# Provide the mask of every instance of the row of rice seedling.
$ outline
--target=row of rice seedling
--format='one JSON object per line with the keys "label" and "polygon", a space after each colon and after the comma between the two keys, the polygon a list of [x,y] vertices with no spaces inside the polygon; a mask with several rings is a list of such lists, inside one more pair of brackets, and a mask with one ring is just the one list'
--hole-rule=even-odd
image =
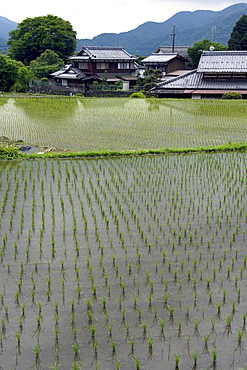
{"label": "row of rice seedling", "polygon": [[0,296],[1,321],[0,326],[0,363],[3,368],[49,368],[72,369],[88,368],[103,369],[167,369],[234,368],[244,366],[246,339],[246,295],[247,255],[245,250],[247,213],[245,176],[247,163],[246,153],[230,153],[210,155],[166,156],[120,159],[76,160],[2,161],[0,167],[0,181],[2,196],[0,204],[1,219],[0,230],[0,271],[1,275]]}
{"label": "row of rice seedling", "polygon": [[153,99],[112,99],[41,98],[29,97],[4,99],[4,103],[0,107],[0,113],[1,123],[0,136],[6,136],[12,140],[22,140],[33,144],[77,151],[104,149],[116,150],[157,148],[190,147],[218,145],[230,142],[247,142],[245,126],[247,113],[243,102],[209,101],[188,101]]}

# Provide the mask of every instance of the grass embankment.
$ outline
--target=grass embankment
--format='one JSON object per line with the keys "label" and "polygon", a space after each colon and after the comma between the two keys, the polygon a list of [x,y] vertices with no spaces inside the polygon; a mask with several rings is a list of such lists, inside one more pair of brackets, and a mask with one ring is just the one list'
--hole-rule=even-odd
{"label": "grass embankment", "polygon": [[82,157],[88,158],[105,157],[114,157],[131,156],[135,155],[138,156],[142,155],[163,154],[188,154],[202,152],[208,153],[236,151],[247,151],[247,143],[229,143],[224,145],[214,146],[209,146],[207,147],[201,146],[193,148],[169,148],[151,149],[127,150],[123,151],[107,150],[92,151],[80,152],[59,152],[35,153],[31,154],[23,153],[17,148],[13,146],[0,146],[0,159],[12,159],[31,158],[29,159],[38,158],[49,158]]}

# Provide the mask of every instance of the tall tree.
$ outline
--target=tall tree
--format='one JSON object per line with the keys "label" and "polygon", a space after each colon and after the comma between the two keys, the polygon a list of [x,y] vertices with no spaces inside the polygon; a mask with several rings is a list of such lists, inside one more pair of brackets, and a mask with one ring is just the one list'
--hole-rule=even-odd
{"label": "tall tree", "polygon": [[56,16],[50,15],[31,18],[27,18],[18,24],[18,28],[9,32],[10,37],[7,43],[10,47],[9,54],[11,58],[22,62],[26,64],[40,56],[47,49],[53,50],[56,54],[65,61],[68,57],[74,53],[76,46],[76,32],[74,31],[70,22],[64,20]]}
{"label": "tall tree", "polygon": [[36,60],[30,62],[30,68],[36,77],[40,79],[45,77],[49,78],[51,73],[56,71],[57,70],[58,70],[64,66],[64,62],[63,61],[54,51],[50,50],[47,50],[39,56]]}
{"label": "tall tree", "polygon": [[227,46],[225,46],[217,42],[212,42],[208,39],[204,39],[204,40],[196,42],[193,46],[188,48],[188,55],[191,62],[189,66],[194,69],[196,69],[198,65],[201,55],[203,51],[209,51],[211,46],[215,47],[214,48],[214,50],[219,51],[227,50],[228,49]]}
{"label": "tall tree", "polygon": [[17,78],[18,74],[18,67],[15,63],[5,56],[4,56],[0,54],[0,90],[3,91],[9,91],[14,84]]}
{"label": "tall tree", "polygon": [[247,15],[243,15],[236,23],[234,27],[229,40],[228,39],[228,44],[229,50],[247,50]]}

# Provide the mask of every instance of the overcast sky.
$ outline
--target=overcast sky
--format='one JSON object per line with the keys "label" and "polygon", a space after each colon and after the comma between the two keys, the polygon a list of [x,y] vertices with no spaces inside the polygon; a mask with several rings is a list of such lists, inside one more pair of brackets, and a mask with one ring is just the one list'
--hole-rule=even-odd
{"label": "overcast sky", "polygon": [[16,0],[6,1],[1,1],[0,15],[18,23],[28,17],[35,17],[50,14],[57,16],[69,21],[77,33],[77,38],[91,38],[102,33],[115,33],[126,32],[133,29],[147,21],[164,22],[175,14],[181,11],[210,10],[219,11],[233,4],[247,1],[221,0],[189,0],[185,1],[179,0],[84,0],[63,1],[59,0]]}

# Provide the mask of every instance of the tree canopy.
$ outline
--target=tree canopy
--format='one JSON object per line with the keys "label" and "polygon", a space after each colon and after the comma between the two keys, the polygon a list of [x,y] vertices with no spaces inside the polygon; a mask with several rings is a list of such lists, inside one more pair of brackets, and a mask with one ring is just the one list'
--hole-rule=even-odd
{"label": "tree canopy", "polygon": [[158,83],[161,82],[161,77],[162,79],[163,75],[160,69],[155,69],[157,70],[151,69],[144,72],[145,76],[143,77],[138,77],[137,81],[137,85],[142,86],[143,86],[144,90],[147,91],[151,89],[153,87]]}
{"label": "tree canopy", "polygon": [[0,54],[0,72],[1,70],[0,77],[0,90],[3,91],[9,91],[14,84],[17,78],[18,72],[18,67],[15,63],[5,56],[4,56]]}
{"label": "tree canopy", "polygon": [[73,29],[71,23],[53,15],[49,15],[32,18],[27,18],[20,23],[16,29],[9,32],[10,37],[7,43],[10,47],[9,54],[11,58],[16,60],[21,61],[25,64],[29,64],[33,60],[37,59],[42,53],[49,49],[55,52],[59,57],[65,61],[68,57],[74,53],[76,46],[76,33]]}
{"label": "tree canopy", "polygon": [[30,62],[30,68],[33,73],[35,77],[40,79],[45,77],[49,78],[50,74],[63,67],[64,63],[63,61],[54,51],[50,50],[47,50],[41,54],[36,60]]}
{"label": "tree canopy", "polygon": [[33,79],[34,79],[34,75],[32,71],[31,71],[29,67],[22,65],[23,66],[19,67],[17,77],[15,82],[11,90],[13,90],[19,92],[27,92],[29,85],[29,81]]}
{"label": "tree canopy", "polygon": [[228,41],[228,46],[229,50],[247,50],[247,15],[243,15],[236,23],[234,27],[229,40]]}
{"label": "tree canopy", "polygon": [[28,89],[29,81],[34,78],[34,75],[30,68],[24,65],[22,62],[10,59],[9,57],[0,54],[0,91],[6,91],[4,92],[11,91],[26,92]]}
{"label": "tree canopy", "polygon": [[196,69],[199,63],[200,57],[203,51],[209,51],[211,46],[215,47],[214,48],[214,50],[219,51],[227,50],[228,49],[227,46],[225,46],[217,42],[212,42],[208,39],[204,39],[204,40],[196,42],[193,46],[188,48],[188,55],[191,61],[190,66],[191,68]]}

